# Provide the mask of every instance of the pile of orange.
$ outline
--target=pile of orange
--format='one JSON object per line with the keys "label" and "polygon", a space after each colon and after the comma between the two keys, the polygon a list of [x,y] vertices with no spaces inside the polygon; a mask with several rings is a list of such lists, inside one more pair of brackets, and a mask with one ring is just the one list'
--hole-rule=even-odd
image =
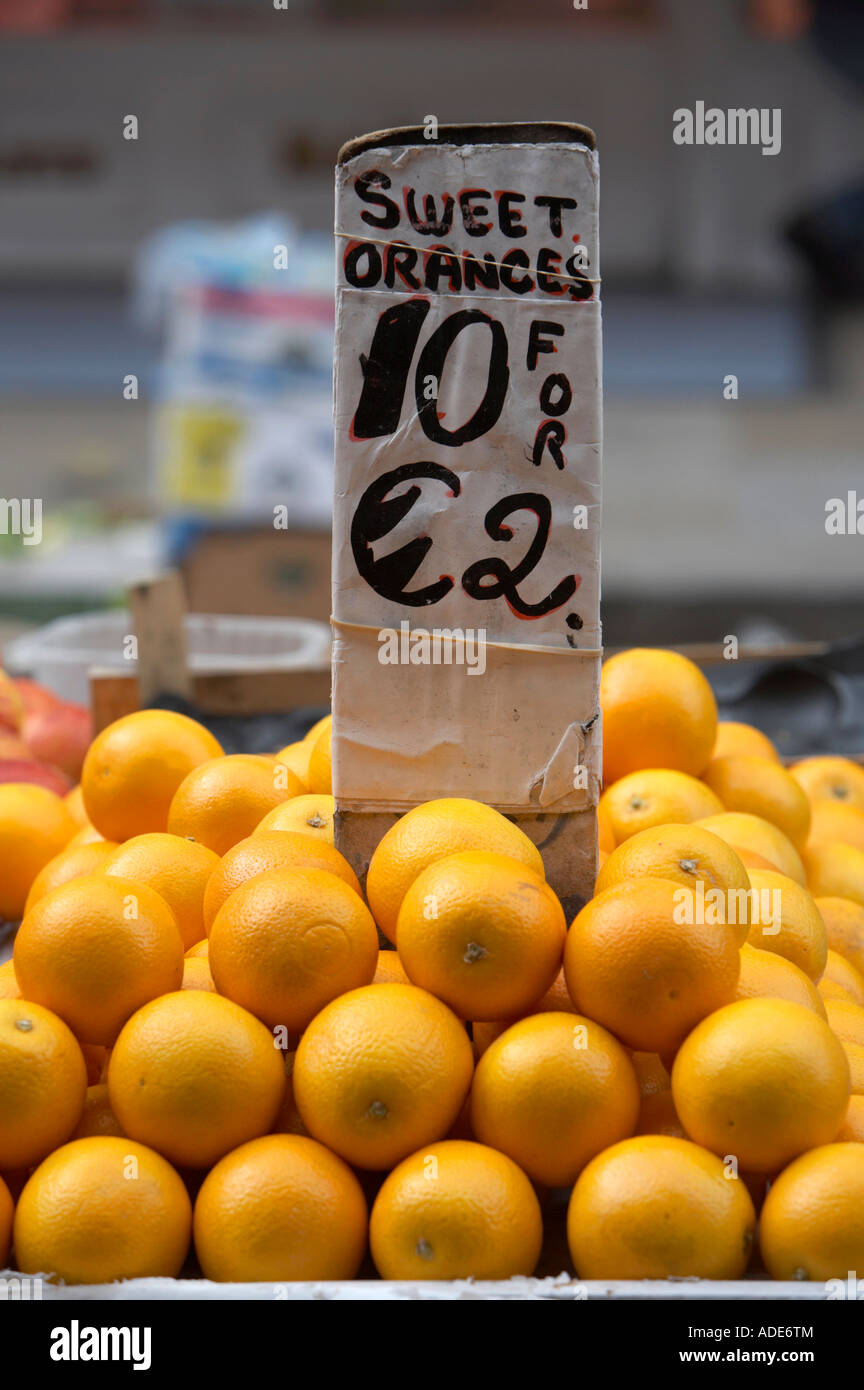
{"label": "pile of orange", "polygon": [[864,769],[842,758],[810,758],[787,770],[767,736],[746,724],[720,723],[709,683],[689,660],[672,652],[634,649],[606,662],[601,687],[606,781],[598,811],[600,866],[593,896],[568,923],[535,844],[498,810],[464,798],[429,801],[396,820],[377,845],[363,881],[335,846],[329,718],[272,756],[226,755],[206,728],[179,714],[147,710],[113,723],[90,745],[78,789],[65,801],[38,785],[0,786],[0,915],[20,922],[12,960],[0,966],[0,1264],[77,1284],[196,1271],[215,1281],[390,1279],[503,1279],[534,1274],[563,1192],[572,1268],[579,1279],[736,1278],[755,1267],[778,1279],[827,1280],[864,1267]]}

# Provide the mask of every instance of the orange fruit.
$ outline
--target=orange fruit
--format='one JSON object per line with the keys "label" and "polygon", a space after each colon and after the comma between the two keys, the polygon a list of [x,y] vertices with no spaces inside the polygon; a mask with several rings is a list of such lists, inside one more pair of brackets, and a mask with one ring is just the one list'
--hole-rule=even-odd
{"label": "orange fruit", "polygon": [[14,945],[15,971],[23,996],[54,1010],[83,1042],[110,1045],[130,1015],[143,1004],[161,994],[179,988],[183,967],[183,947],[174,916],[162,898],[147,886],[101,875],[84,875],[61,886],[37,902],[21,924]]}
{"label": "orange fruit", "polygon": [[307,736],[310,746],[307,780],[309,791],[317,795],[332,794],[331,728],[329,722],[313,737]]}
{"label": "orange fruit", "polygon": [[811,802],[811,825],[807,848],[811,847],[818,841],[837,841],[848,844],[859,850],[864,851],[864,809],[836,800],[820,799]]}
{"label": "orange fruit", "polygon": [[664,1090],[642,1097],[637,1124],[634,1131],[636,1135],[654,1134],[672,1136],[683,1139],[687,1137],[676,1111],[671,1090]]}
{"label": "orange fruit", "polygon": [[601,670],[600,699],[602,714],[604,780],[607,785],[634,771],[645,768],[670,768],[699,777],[711,757],[717,733],[717,704],[707,679],[692,661],[678,653],[657,649],[635,648],[620,653],[605,661]]}
{"label": "orange fruit", "polygon": [[355,989],[328,1004],[308,1025],[298,1045],[293,1077],[296,1102],[307,1131],[354,1166],[376,1170],[388,1169],[419,1148],[443,1137],[454,1123],[467,1094],[473,1070],[472,1048],[463,1026],[444,1004],[414,985],[384,984]]}
{"label": "orange fruit", "polygon": [[475,1058],[479,1058],[496,1038],[520,1018],[550,1012],[563,1012],[575,1015],[576,1010],[567,988],[562,966],[548,990],[523,1013],[503,1020],[485,1021],[477,1020],[472,1022],[472,1039]]}
{"label": "orange fruit", "polygon": [[292,1134],[273,1134],[250,1141],[223,1157],[203,1180],[194,1208],[194,1244],[205,1278],[222,1282],[321,1280],[349,1280],[355,1278],[365,1251],[368,1225],[366,1200],[359,1182],[346,1163],[315,1140]]}
{"label": "orange fruit", "polygon": [[372,916],[356,892],[333,874],[320,869],[281,868],[258,875],[237,888],[223,904],[210,928],[209,966],[218,992],[243,1006],[273,1030],[280,1027],[299,1033],[322,1007],[341,994],[372,982],[378,960],[378,936]]}
{"label": "orange fruit", "polygon": [[154,1151],[127,1138],[105,1135],[75,1140],[50,1154],[31,1176],[20,1196],[15,1214],[14,1242],[18,1267],[25,1273],[52,1272],[52,1278],[71,1284],[101,1284],[123,1279],[178,1276],[186,1258],[191,1235],[191,1203],[184,1183],[172,1167]]}
{"label": "orange fruit", "polygon": [[795,964],[815,983],[820,979],[825,968],[828,946],[825,926],[812,894],[791,879],[780,873],[755,869],[749,871],[753,893],[748,941],[755,948],[776,953]]}
{"label": "orange fruit", "polygon": [[740,973],[735,1000],[754,998],[774,998],[785,999],[811,1009],[824,1019],[826,1015],[820,994],[813,982],[797,964],[775,952],[758,948],[746,942],[741,948],[740,959]]}
{"label": "orange fruit", "polygon": [[509,856],[545,878],[542,856],[523,832],[496,810],[479,802],[464,798],[444,798],[420,804],[404,815],[384,834],[370,861],[366,885],[369,906],[380,929],[389,940],[395,941],[399,908],[408,889],[422,871],[438,860],[466,850],[480,850]]}
{"label": "orange fruit", "polygon": [[4,1180],[0,1176],[0,1268],[6,1268],[10,1252],[12,1235],[14,1212],[14,1203],[10,1192]]}
{"label": "orange fruit", "polygon": [[829,948],[835,951],[849,961],[860,974],[864,975],[864,906],[849,899],[838,897],[817,895],[815,900],[825,924]]}
{"label": "orange fruit", "polygon": [[289,769],[271,758],[259,755],[236,754],[210,760],[193,769],[177,788],[169,807],[167,829],[172,834],[197,840],[221,856],[242,840],[249,836],[267,813],[282,802],[303,793],[304,787]]}
{"label": "orange fruit", "polygon": [[607,1030],[580,1015],[559,1012],[533,1015],[510,1026],[484,1053],[477,1066],[471,1092],[471,1124],[477,1140],[511,1157],[532,1180],[553,1188],[571,1185],[587,1162],[603,1149],[632,1134],[639,1114],[640,1098],[637,1077],[628,1053]]}
{"label": "orange fruit", "polygon": [[20,998],[20,992],[14,970],[14,964],[11,959],[0,965],[0,999],[13,999]]}
{"label": "orange fruit", "polygon": [[287,831],[272,831],[252,835],[241,841],[227,852],[209,880],[204,898],[204,923],[209,932],[219,910],[236,889],[260,874],[276,869],[319,869],[338,877],[360,897],[360,886],[356,876],[345,858],[336,849],[325,842],[306,835]]}
{"label": "orange fruit", "polygon": [[88,1086],[98,1084],[104,1081],[110,1049],[100,1045],[81,1043],[81,1049],[86,1065]]}
{"label": "orange fruit", "polygon": [[727,927],[707,921],[698,924],[698,903],[692,890],[665,879],[626,880],[602,892],[584,907],[572,924],[565,944],[564,967],[568,988],[579,1012],[600,1023],[631,1048],[663,1054],[675,1048],[697,1022],[735,997],[739,970],[738,944]]}
{"label": "orange fruit", "polygon": [[101,840],[66,848],[45,865],[33,881],[28,894],[24,910],[25,914],[47,893],[67,882],[82,875],[98,873],[105,865],[117,847],[113,842]]}
{"label": "orange fruit", "polygon": [[334,842],[334,827],[335,799],[329,795],[317,795],[310,793],[283,802],[266,815],[256,828],[255,834],[277,831],[287,831],[305,834],[324,841],[332,846]]}
{"label": "orange fruit", "polygon": [[68,792],[63,799],[66,806],[76,825],[80,830],[90,825],[84,806],[82,790],[80,784]]}
{"label": "orange fruit", "polygon": [[820,985],[826,982],[833,982],[841,986],[854,1003],[864,1007],[864,979],[851,963],[835,951],[828,949],[824,973],[820,981]]}
{"label": "orange fruit", "polygon": [[636,1050],[631,1053],[631,1060],[636,1074],[641,1096],[643,1098],[671,1089],[671,1079],[667,1069],[658,1054]]}
{"label": "orange fruit", "polygon": [[712,760],[730,756],[758,756],[780,763],[780,757],[772,741],[759,729],[745,722],[719,720],[717,727],[717,734],[712,754]]}
{"label": "orange fruit", "polygon": [[836,1137],[836,1142],[864,1142],[864,1094],[852,1094],[850,1098],[844,1123]]}
{"label": "orange fruit", "polygon": [[181,1166],[209,1167],[231,1149],[270,1130],[286,1091],[283,1058],[267,1028],[240,1006],[218,994],[189,989],[165,995],[142,1007],[125,1025],[112,1052],[107,1076],[112,1107],[125,1132]]}
{"label": "orange fruit", "polygon": [[769,759],[749,756],[715,758],[704,774],[705,783],[714,791],[727,811],[757,815],[777,826],[800,851],[809,836],[811,815],[808,799],[800,786],[784,767]]}
{"label": "orange fruit", "polygon": [[174,914],[186,950],[205,937],[203,910],[204,893],[210,878],[220,863],[219,856],[202,844],[167,833],[154,832],[134,837],[115,850],[104,869],[107,875],[150,887],[162,897]]}
{"label": "orange fruit", "polygon": [[850,1001],[851,997],[847,991],[834,981],[822,979],[818,984],[817,991],[824,1002],[826,999],[843,999]]}
{"label": "orange fruit", "polygon": [[673,823],[690,823],[722,812],[722,804],[716,796],[703,782],[680,771],[649,767],[626,775],[603,792],[599,803],[609,817],[617,846],[635,834],[653,827]]}
{"label": "orange fruit", "polygon": [[716,907],[720,919],[736,927],[735,935],[739,943],[746,939],[750,918],[750,881],[746,870],[735,851],[717,836],[699,826],[688,824],[671,824],[660,827],[652,827],[631,836],[610,855],[597,878],[595,892],[599,893],[625,880],[646,877],[664,878],[691,887]]}
{"label": "orange fruit", "polygon": [[738,856],[742,863],[748,870],[752,868],[770,870],[775,872],[779,872],[777,865],[763,856],[738,845],[735,849]]}
{"label": "orange fruit", "polygon": [[82,1114],[87,1086],[86,1065],[78,1043],[65,1023],[39,1004],[9,998],[0,1000],[0,1169],[28,1168],[70,1137]]}
{"label": "orange fruit", "polygon": [[851,845],[835,841],[820,841],[806,847],[802,856],[807,877],[807,886],[815,897],[840,897],[849,899],[864,906],[864,852]]}
{"label": "orange fruit", "polygon": [[171,799],[186,776],[195,767],[222,754],[220,743],[200,723],[176,712],[147,709],[120,718],[97,735],[87,752],[81,776],[82,798],[89,822],[108,840],[121,841],[150,831],[165,832]]}
{"label": "orange fruit", "polygon": [[647,1135],[624,1140],[601,1153],[584,1170],[573,1189],[568,1210],[567,1227],[571,1257],[581,1280],[695,1278],[729,1280],[740,1278],[747,1265],[755,1234],[755,1210],[744,1180],[729,1176],[721,1159],[695,1144],[675,1136]]}
{"label": "orange fruit", "polygon": [[829,1027],[842,1042],[864,1046],[864,1008],[851,1000],[826,999],[825,1004],[826,1014]]}
{"label": "orange fruit", "polygon": [[64,849],[76,831],[76,825],[62,799],[53,792],[35,784],[5,783],[0,786],[0,920],[15,921],[23,914],[28,893],[39,872]]}
{"label": "orange fruit", "polygon": [[804,1150],[832,1140],[845,1116],[850,1090],[849,1066],[843,1049],[826,1022],[812,1010],[784,999],[752,998],[733,1003],[703,1020],[684,1041],[676,1056],[672,1072],[672,1090],[677,1110],[689,1138],[722,1156],[735,1155],[741,1170],[773,1174]]}
{"label": "orange fruit", "polygon": [[184,990],[202,990],[210,992],[217,992],[207,959],[186,956],[184,960],[183,974],[180,988]]}
{"label": "orange fruit", "polygon": [[308,786],[309,764],[312,748],[304,739],[284,746],[274,755],[276,760],[286,765],[305,787]]}
{"label": "orange fruit", "polygon": [[398,951],[410,981],[442,999],[460,1017],[480,1020],[505,1018],[525,1011],[550,987],[560,968],[567,926],[559,900],[541,877],[519,862],[497,853],[467,851],[441,859],[428,866],[411,884],[401,904],[397,926]]}
{"label": "orange fruit", "polygon": [[864,1046],[841,1039],[841,1044],[846,1055],[850,1071],[851,1096],[858,1094],[864,1095]]}
{"label": "orange fruit", "polygon": [[407,984],[411,983],[400,960],[398,953],[394,949],[379,950],[376,971],[372,983],[400,983]]}
{"label": "orange fruit", "polygon": [[816,756],[799,761],[790,768],[790,772],[811,801],[827,799],[864,809],[864,768],[848,759],[835,756]]}
{"label": "orange fruit", "polygon": [[184,960],[197,959],[209,960],[209,938],[205,938],[197,943],[186,951],[184,956]]}
{"label": "orange fruit", "polygon": [[806,881],[802,860],[795,847],[779,827],[759,816],[744,812],[725,812],[721,814],[699,819],[698,824],[718,836],[733,847],[740,857],[742,850],[754,852],[765,859],[769,865],[804,886]]}
{"label": "orange fruit", "polygon": [[102,1135],[111,1135],[122,1138],[123,1132],[111,1107],[107,1083],[99,1083],[88,1086],[82,1116],[72,1136],[73,1139],[90,1138]]}
{"label": "orange fruit", "polygon": [[[95,843],[104,842],[104,838],[95,827],[88,824],[78,830],[69,841],[66,848],[70,849],[89,844]],[[115,844],[114,840],[107,843]]]}
{"label": "orange fruit", "polygon": [[303,741],[312,744],[322,730],[330,730],[332,726],[332,714],[328,713],[317,720],[306,733]]}
{"label": "orange fruit", "polygon": [[495,1280],[532,1275],[539,1258],[543,1235],[540,1207],[529,1179],[509,1157],[481,1144],[458,1139],[432,1144],[404,1159],[385,1180],[374,1202],[370,1222],[370,1247],[375,1266],[382,1279],[419,1281],[464,1279]]}
{"label": "orange fruit", "polygon": [[760,1245],[762,1256],[771,1277],[778,1280],[842,1281],[845,1289],[850,1270],[854,1281],[864,1265],[864,1151],[858,1143],[828,1143],[798,1157],[772,1184],[762,1210],[760,1222]]}

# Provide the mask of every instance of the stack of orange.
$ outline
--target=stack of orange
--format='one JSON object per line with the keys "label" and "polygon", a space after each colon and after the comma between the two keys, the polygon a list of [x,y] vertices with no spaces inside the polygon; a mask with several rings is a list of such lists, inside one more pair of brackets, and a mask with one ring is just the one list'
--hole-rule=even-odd
{"label": "stack of orange", "polygon": [[864,1266],[864,770],[840,758],[808,759],[787,771],[764,733],[743,724],[719,724],[712,692],[698,669],[677,653],[634,649],[607,662],[601,684],[606,782],[598,813],[602,864],[593,896],[569,925],[533,842],[494,808],[454,797],[415,806],[381,838],[363,884],[334,845],[329,718],[272,756],[226,756],[207,730],[182,715],[147,710],[114,723],[93,742],[69,804],[40,787],[0,786],[0,913],[22,917],[12,962],[0,967],[0,1262],[77,1284],[181,1272],[193,1248],[201,1272],[214,1281],[353,1279],[367,1258],[384,1279],[499,1279],[534,1273],[541,1255],[548,1190],[569,1191],[567,1230],[573,1268],[581,1279],[693,1277],[734,1280],[759,1258],[773,1278],[827,1280]]}

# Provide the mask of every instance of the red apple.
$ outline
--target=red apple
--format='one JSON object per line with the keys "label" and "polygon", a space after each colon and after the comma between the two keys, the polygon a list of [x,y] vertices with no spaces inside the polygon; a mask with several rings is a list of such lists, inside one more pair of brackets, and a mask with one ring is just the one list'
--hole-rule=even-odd
{"label": "red apple", "polygon": [[43,786],[63,798],[70,789],[70,782],[59,769],[31,760],[2,759],[0,763],[0,783],[33,783]]}
{"label": "red apple", "polygon": [[67,702],[57,702],[54,708],[27,715],[24,722],[23,738],[37,760],[59,767],[74,783],[78,781],[86,752],[93,738],[93,730],[90,712],[82,706]]}
{"label": "red apple", "polygon": [[24,710],[22,697],[11,678],[4,672],[0,670],[0,730],[7,732],[18,733],[21,727]]}
{"label": "red apple", "polygon": [[47,688],[34,680],[24,677],[14,677],[13,683],[21,698],[25,716],[52,709],[62,702],[59,697]]}

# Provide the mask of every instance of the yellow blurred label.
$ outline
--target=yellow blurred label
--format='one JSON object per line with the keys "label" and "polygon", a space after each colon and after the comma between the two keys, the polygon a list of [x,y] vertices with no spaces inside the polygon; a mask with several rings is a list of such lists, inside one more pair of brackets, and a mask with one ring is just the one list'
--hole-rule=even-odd
{"label": "yellow blurred label", "polygon": [[174,503],[219,508],[228,505],[235,497],[238,479],[237,457],[239,444],[244,430],[244,422],[240,416],[221,408],[189,407],[167,411],[165,417],[165,453],[162,474],[166,499]]}

